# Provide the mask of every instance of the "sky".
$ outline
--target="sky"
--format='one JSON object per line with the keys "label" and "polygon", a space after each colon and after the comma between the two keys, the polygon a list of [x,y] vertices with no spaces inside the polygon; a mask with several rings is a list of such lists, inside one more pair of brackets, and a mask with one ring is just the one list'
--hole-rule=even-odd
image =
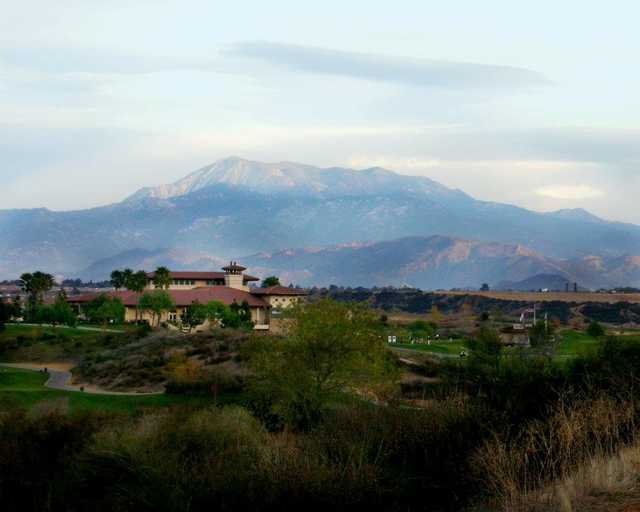
{"label": "sky", "polygon": [[262,161],[294,161],[318,166],[385,167],[401,173],[426,176],[482,199],[511,203],[541,211],[581,207],[608,219],[640,223],[640,209],[635,207],[640,186],[640,33],[637,29],[640,5],[632,1],[434,1],[284,1],[114,0],[0,1],[0,209],[45,207],[56,210],[87,208],[122,200],[139,188],[172,182],[201,167],[231,155]]}

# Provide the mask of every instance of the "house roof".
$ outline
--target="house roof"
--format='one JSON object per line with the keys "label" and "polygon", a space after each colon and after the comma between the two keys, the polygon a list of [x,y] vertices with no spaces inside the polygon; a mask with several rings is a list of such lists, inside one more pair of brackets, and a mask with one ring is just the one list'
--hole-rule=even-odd
{"label": "house roof", "polygon": [[[169,274],[172,279],[208,280],[224,280],[225,272],[193,271],[171,271]],[[243,277],[244,281],[259,281],[259,278],[245,274]],[[148,272],[146,276],[152,280],[155,276],[155,272]]]}
{"label": "house roof", "polygon": [[[227,305],[231,305],[235,302],[239,304],[245,301],[251,306],[258,307],[268,307],[268,304],[261,299],[248,292],[224,286],[214,286],[210,287],[204,287],[187,290],[166,290],[177,306],[184,307],[189,305],[196,301],[205,304],[211,301],[219,301]],[[108,292],[107,295],[113,297],[119,297],[125,306],[136,307],[141,294],[129,291],[118,291],[116,292]],[[96,298],[100,294],[88,294],[70,297],[66,300],[71,303],[86,303]]]}
{"label": "house roof", "polygon": [[251,293],[255,295],[269,295],[292,296],[301,296],[309,294],[305,290],[297,288],[291,288],[279,285],[265,288],[255,288],[251,290]]}

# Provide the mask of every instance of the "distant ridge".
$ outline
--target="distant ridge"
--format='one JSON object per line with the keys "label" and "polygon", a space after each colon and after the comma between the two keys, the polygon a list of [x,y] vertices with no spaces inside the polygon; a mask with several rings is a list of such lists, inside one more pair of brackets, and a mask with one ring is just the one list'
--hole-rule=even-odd
{"label": "distant ridge", "polygon": [[[440,235],[456,239],[523,247],[552,261],[573,260],[577,280],[587,286],[612,283],[626,287],[636,274],[636,257],[640,255],[640,226],[602,220],[583,210],[563,210],[551,213],[536,212],[506,204],[476,200],[463,192],[446,187],[428,178],[402,175],[380,168],[354,170],[337,167],[325,169],[291,162],[263,163],[231,157],[204,167],[169,185],[141,189],[121,203],[79,211],[55,212],[44,209],[0,210],[0,279],[17,277],[23,272],[39,269],[62,275],[74,275],[86,268],[88,273],[102,273],[110,258],[120,258],[131,251],[167,251],[165,262],[173,264],[201,264],[260,252],[274,254],[286,247],[325,247],[347,245],[363,241],[373,244],[413,237],[425,238]],[[536,273],[559,273],[553,269],[539,269],[517,278],[524,279]],[[159,254],[142,261],[161,261]],[[497,280],[512,279],[501,275]]]}
{"label": "distant ridge", "polygon": [[[545,289],[552,291],[565,291],[569,287],[572,291],[574,283],[571,278],[565,275],[549,274],[538,274],[519,281],[502,281],[495,286],[495,289],[500,290],[527,291],[535,291]],[[578,285],[579,289],[584,288],[580,285]]]}

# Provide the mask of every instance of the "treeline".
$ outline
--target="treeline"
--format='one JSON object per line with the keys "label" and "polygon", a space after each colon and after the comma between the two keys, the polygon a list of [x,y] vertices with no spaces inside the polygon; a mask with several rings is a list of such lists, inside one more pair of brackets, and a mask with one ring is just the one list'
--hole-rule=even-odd
{"label": "treeline", "polygon": [[[464,306],[477,315],[487,312],[499,310],[505,315],[519,315],[523,309],[531,307],[531,301],[521,301],[497,299],[478,295],[451,295],[427,292],[409,288],[346,288],[334,286],[327,288],[311,288],[310,299],[329,298],[342,302],[357,301],[366,303],[374,308],[386,311],[400,311],[419,314],[429,312],[434,306],[443,314],[458,313]],[[556,318],[566,325],[572,317],[572,309],[580,306],[580,312],[587,320],[615,324],[640,323],[640,304],[626,302],[623,295],[617,303],[548,301],[544,301],[544,311],[551,317]]]}
{"label": "treeline", "polygon": [[18,283],[25,296],[25,302],[21,301],[19,297],[15,297],[11,304],[10,318],[21,318],[27,322],[54,324],[63,324],[71,326],[77,324],[77,315],[67,301],[66,292],[61,288],[57,294],[54,301],[50,303],[45,302],[46,295],[56,285],[54,277],[50,274],[39,271],[22,274]]}

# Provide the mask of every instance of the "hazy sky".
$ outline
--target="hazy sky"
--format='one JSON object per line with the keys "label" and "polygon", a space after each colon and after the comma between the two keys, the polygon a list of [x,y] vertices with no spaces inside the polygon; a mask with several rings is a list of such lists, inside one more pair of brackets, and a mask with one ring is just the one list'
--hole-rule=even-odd
{"label": "hazy sky", "polygon": [[45,206],[54,209],[82,208],[120,200],[140,187],[174,181],[197,168],[230,155],[265,161],[291,160],[321,166],[339,165],[361,168],[379,165],[404,173],[428,176],[482,199],[508,202],[539,210],[583,207],[608,218],[640,223],[640,128],[639,3],[631,1],[395,1],[264,1],[62,0],[58,1],[0,0],[0,208]]}

